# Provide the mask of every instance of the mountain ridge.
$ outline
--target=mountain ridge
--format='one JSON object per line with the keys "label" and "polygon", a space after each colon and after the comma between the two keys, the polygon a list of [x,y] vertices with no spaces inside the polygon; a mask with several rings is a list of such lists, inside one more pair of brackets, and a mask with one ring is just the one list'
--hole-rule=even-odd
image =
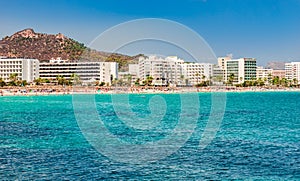
{"label": "mountain ridge", "polygon": [[66,36],[61,33],[55,34],[37,33],[31,28],[27,28],[11,35],[5,37],[0,40],[0,56],[4,57],[13,58],[32,58],[37,59],[41,61],[45,61],[60,58],[64,60],[71,60],[69,61],[84,59],[92,61],[114,61],[119,63],[120,69],[126,71],[128,63],[137,63],[137,58],[144,55],[141,54],[134,56],[125,55],[117,53],[103,52],[91,49],[85,46],[84,44]]}

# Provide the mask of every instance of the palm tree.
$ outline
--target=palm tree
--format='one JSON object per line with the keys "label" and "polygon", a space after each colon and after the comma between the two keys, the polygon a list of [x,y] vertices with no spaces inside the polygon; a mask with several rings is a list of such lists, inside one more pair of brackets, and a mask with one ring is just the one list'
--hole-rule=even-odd
{"label": "palm tree", "polygon": [[287,79],[286,78],[282,78],[279,82],[280,82],[280,85],[287,87],[288,83]]}
{"label": "palm tree", "polygon": [[41,78],[36,78],[38,79],[34,79],[33,83],[34,81],[36,85],[41,85],[39,84],[43,83],[43,79]]}
{"label": "palm tree", "polygon": [[72,74],[71,74],[69,82],[69,86],[70,85],[75,83],[76,84],[80,83],[80,79],[78,75],[74,73]]}
{"label": "palm tree", "polygon": [[264,85],[268,83],[267,80],[266,76],[263,80],[264,84]]}
{"label": "palm tree", "polygon": [[28,85],[27,81],[26,80],[22,80],[21,82],[21,86],[25,86]]}
{"label": "palm tree", "polygon": [[2,87],[6,86],[6,82],[4,81],[2,77],[0,77],[0,86]]}
{"label": "palm tree", "polygon": [[138,86],[140,85],[140,79],[139,78],[135,81],[135,85]]}
{"label": "palm tree", "polygon": [[9,76],[10,82],[8,83],[12,86],[16,86],[17,84],[18,76],[17,78],[18,74],[16,73],[14,73]]}
{"label": "palm tree", "polygon": [[263,82],[262,78],[260,78],[256,81],[258,86],[264,86],[264,80]]}
{"label": "palm tree", "polygon": [[146,85],[150,86],[151,84],[152,86],[153,78],[152,76],[147,76],[146,80],[145,84],[146,82]]}
{"label": "palm tree", "polygon": [[293,80],[293,84],[296,86],[298,83],[298,81],[295,77]]}
{"label": "palm tree", "polygon": [[60,75],[57,75],[56,79],[59,86],[60,85],[65,85],[66,81],[64,77]]}
{"label": "palm tree", "polygon": [[280,81],[280,79],[277,75],[276,77],[273,77],[272,81],[273,85],[279,85]]}
{"label": "palm tree", "polygon": [[272,73],[268,74],[268,79],[267,77],[268,81],[268,84],[271,85],[272,83],[272,74],[270,74]]}
{"label": "palm tree", "polygon": [[232,72],[229,76],[228,83],[231,85],[233,85],[234,78],[234,74]]}

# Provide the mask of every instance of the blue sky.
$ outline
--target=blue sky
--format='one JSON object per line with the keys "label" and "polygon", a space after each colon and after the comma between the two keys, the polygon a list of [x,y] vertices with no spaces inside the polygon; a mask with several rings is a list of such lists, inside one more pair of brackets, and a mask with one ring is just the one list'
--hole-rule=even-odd
{"label": "blue sky", "polygon": [[202,36],[212,48],[218,57],[231,53],[236,57],[254,57],[258,59],[258,64],[263,65],[269,61],[300,61],[300,0],[184,0],[151,0],[146,1],[138,0],[72,0],[11,0],[9,1],[0,1],[0,37],[13,34],[15,32],[29,27],[34,29],[37,32],[51,33],[55,34],[60,32],[83,43],[88,44],[103,31],[113,26],[123,22],[140,18],[163,18],[179,22],[194,30]]}

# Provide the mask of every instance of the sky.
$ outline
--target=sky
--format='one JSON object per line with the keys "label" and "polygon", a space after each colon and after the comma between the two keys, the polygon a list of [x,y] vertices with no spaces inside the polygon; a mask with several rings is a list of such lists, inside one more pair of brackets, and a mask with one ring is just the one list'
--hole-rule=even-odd
{"label": "sky", "polygon": [[[224,56],[231,53],[235,58],[244,57],[252,57],[257,58],[258,65],[264,65],[270,61],[300,61],[300,0],[146,0],[55,0],[11,0],[9,1],[0,1],[0,38],[9,35],[26,28],[32,28],[37,32],[56,34],[61,33],[87,45],[99,35],[107,29],[127,21],[144,18],[162,18],[178,22],[188,27],[198,33],[209,45],[217,56]],[[136,53],[124,49],[123,53],[132,54]]]}

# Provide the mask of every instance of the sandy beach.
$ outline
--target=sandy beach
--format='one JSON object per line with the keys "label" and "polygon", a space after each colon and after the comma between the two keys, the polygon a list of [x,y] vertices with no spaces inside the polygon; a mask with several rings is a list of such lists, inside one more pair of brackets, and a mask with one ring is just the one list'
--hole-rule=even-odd
{"label": "sandy beach", "polygon": [[132,94],[130,93],[137,94],[163,94],[182,93],[186,93],[201,92],[205,93],[210,92],[296,92],[300,92],[300,88],[296,88],[276,87],[278,88],[270,87],[241,87],[223,86],[219,86],[203,87],[199,88],[195,87],[176,87],[172,88],[168,87],[95,87],[76,87],[68,86],[70,87],[54,86],[48,87],[38,86],[33,87],[4,87],[0,88],[0,96],[31,96],[54,95],[58,95],[81,94]]}

